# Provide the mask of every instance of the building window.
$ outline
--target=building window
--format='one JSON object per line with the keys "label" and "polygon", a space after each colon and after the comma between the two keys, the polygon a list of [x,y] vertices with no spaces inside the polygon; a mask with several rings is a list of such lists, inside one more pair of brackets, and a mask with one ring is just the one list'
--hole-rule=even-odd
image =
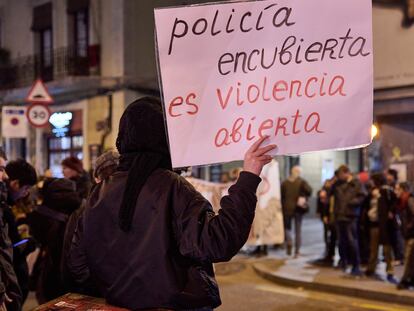
{"label": "building window", "polygon": [[77,11],[74,15],[74,43],[75,55],[78,57],[84,57],[84,58],[88,57],[88,14],[87,10]]}
{"label": "building window", "polygon": [[53,55],[52,34],[52,29],[46,29],[41,32],[40,33],[40,51],[42,67],[44,68],[48,68],[52,67],[53,63]]}
{"label": "building window", "polygon": [[62,170],[61,162],[66,158],[70,156],[74,156],[79,159],[83,159],[83,136],[79,134],[62,137],[50,137],[48,140],[49,169],[50,169],[54,177],[63,177]]}
{"label": "building window", "polygon": [[52,3],[47,3],[40,6],[34,7],[33,11],[33,15],[32,30],[35,36],[35,48],[36,54],[35,71],[36,75],[41,77],[44,81],[48,81],[53,80],[53,42],[52,19]]}
{"label": "building window", "polygon": [[67,0],[67,11],[69,15],[68,23],[69,35],[69,39],[71,47],[71,56],[70,58],[71,74],[76,75],[89,75],[89,5],[89,1],[85,0]]}

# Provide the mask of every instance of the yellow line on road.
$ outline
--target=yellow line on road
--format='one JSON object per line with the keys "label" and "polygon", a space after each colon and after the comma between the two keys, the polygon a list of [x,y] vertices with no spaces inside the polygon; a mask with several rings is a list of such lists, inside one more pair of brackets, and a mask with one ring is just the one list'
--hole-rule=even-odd
{"label": "yellow line on road", "polygon": [[[263,285],[254,287],[258,290],[293,296],[314,300],[327,302],[338,303],[342,302],[328,294],[313,292],[306,292],[302,290],[299,290],[287,288],[279,288],[271,286]],[[355,302],[350,304],[350,306],[357,307],[370,310],[389,311],[408,311],[411,310],[406,308],[400,307],[388,306],[376,304],[366,303],[361,303]]]}

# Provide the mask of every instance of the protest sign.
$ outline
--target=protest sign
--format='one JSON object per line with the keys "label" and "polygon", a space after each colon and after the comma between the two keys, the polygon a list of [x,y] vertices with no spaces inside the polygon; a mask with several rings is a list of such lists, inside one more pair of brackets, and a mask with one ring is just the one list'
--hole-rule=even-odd
{"label": "protest sign", "polygon": [[259,187],[257,195],[258,201],[254,220],[247,244],[250,245],[267,245],[282,244],[284,241],[284,234],[283,217],[281,201],[279,166],[278,162],[273,160],[270,164],[264,167],[261,175],[262,181]]}
{"label": "protest sign", "polygon": [[371,0],[353,0],[343,1],[321,0],[308,1],[296,0],[268,0],[219,3],[193,6],[155,9],[158,63],[173,166],[178,167],[216,163],[242,159],[247,148],[261,136],[270,135],[270,142],[278,144],[276,154],[294,154],[311,151],[356,147],[371,143],[370,131],[373,111],[373,68]]}

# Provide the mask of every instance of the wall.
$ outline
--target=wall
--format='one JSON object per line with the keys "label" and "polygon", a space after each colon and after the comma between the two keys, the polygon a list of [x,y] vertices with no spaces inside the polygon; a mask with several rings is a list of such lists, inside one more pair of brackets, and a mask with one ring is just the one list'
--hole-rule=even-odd
{"label": "wall", "polygon": [[129,64],[125,69],[126,76],[134,77],[146,84],[156,87],[158,86],[157,82],[156,58],[154,34],[155,27],[153,9],[159,7],[174,6],[186,4],[192,4],[212,2],[217,2],[219,1],[197,0],[162,0],[146,1],[124,0],[125,6],[125,16],[124,21],[125,33],[125,37],[128,41],[125,51],[125,64]]}
{"label": "wall", "polygon": [[118,77],[123,76],[124,70],[124,47],[123,24],[123,17],[124,19],[123,10],[124,0],[105,0],[101,6],[101,13],[102,18],[100,22],[101,53],[101,74],[105,77]]}
{"label": "wall", "polygon": [[[304,178],[307,179],[314,189],[314,195],[316,192],[322,185],[324,181],[322,177],[322,173],[323,165],[324,161],[332,160],[334,170],[336,170],[339,166],[343,164],[347,164],[350,168],[353,173],[357,173],[359,170],[359,149],[353,150],[348,150],[348,156],[346,156],[346,151],[326,151],[316,152],[304,154],[300,156],[300,165],[302,169]],[[333,176],[326,176],[327,179]]]}
{"label": "wall", "polygon": [[53,25],[53,45],[55,49],[57,48],[66,47],[68,44],[68,15],[66,9],[66,1],[62,0],[53,0],[52,3]]}
{"label": "wall", "polygon": [[401,7],[386,7],[378,5],[373,5],[374,53],[375,83],[375,88],[385,88],[406,85],[414,85],[414,68],[413,64],[414,56],[414,26],[404,29],[401,25],[403,18],[403,12]]}
{"label": "wall", "polygon": [[33,54],[34,45],[32,33],[30,29],[32,21],[32,10],[31,1],[25,0],[20,0],[18,1],[3,1],[2,20],[2,29],[3,47],[7,48],[11,53],[11,58],[26,56]]}
{"label": "wall", "polygon": [[380,127],[381,149],[383,164],[385,168],[386,168],[393,164],[399,163],[407,165],[407,175],[409,181],[414,181],[414,114],[407,114],[405,115],[383,117],[379,120]]}

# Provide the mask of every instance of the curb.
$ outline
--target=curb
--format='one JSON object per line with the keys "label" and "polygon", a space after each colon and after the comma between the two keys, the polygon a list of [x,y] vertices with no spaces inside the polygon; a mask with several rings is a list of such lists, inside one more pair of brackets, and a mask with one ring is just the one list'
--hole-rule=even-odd
{"label": "curb", "polygon": [[402,294],[381,292],[357,288],[353,288],[334,284],[311,282],[290,278],[284,276],[278,275],[278,273],[270,270],[262,263],[256,263],[252,265],[255,272],[263,278],[280,285],[291,287],[301,287],[308,290],[318,291],[347,296],[352,297],[379,301],[387,303],[401,304],[414,306],[414,296],[403,295],[404,291],[401,291]]}

